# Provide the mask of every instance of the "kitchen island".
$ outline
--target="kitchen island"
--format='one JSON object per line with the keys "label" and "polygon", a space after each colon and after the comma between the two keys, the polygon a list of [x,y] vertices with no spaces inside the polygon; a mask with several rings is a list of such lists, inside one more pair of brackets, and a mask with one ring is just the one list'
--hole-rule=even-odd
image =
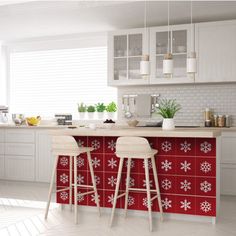
{"label": "kitchen island", "polygon": [[[158,150],[158,154],[156,160],[163,210],[166,213],[171,213],[180,214],[180,217],[188,215],[189,218],[200,218],[204,221],[210,220],[214,223],[218,213],[220,196],[219,177],[220,145],[220,137],[221,131],[213,129],[195,128],[176,129],[172,131],[164,131],[160,128],[124,128],[98,129],[94,130],[83,128],[67,129],[52,131],[53,135],[69,135],[74,136],[79,146],[90,146],[94,148],[92,154],[93,164],[100,201],[101,206],[111,208],[115,189],[119,160],[115,155],[116,139],[120,136],[139,136],[146,137],[152,147]],[[140,188],[145,187],[145,178],[143,164],[142,160],[134,160],[132,164],[130,185],[135,188]],[[59,189],[69,185],[69,164],[68,157],[64,156],[60,156],[57,171],[57,188]],[[77,180],[79,184],[87,184],[91,181],[89,176],[87,160],[85,155],[77,156],[78,176]],[[147,202],[145,193],[130,193],[128,208],[134,210],[147,210]],[[82,205],[95,206],[94,196],[89,196],[85,197],[78,197],[78,204]],[[69,191],[64,191],[57,194],[57,203],[69,204]],[[124,167],[123,173],[121,191],[124,191],[125,186],[126,171]],[[124,208],[124,199],[120,198],[117,204],[117,208]],[[158,205],[155,199],[152,203],[152,211],[158,211]],[[154,188],[154,181],[151,174],[150,184]]]}

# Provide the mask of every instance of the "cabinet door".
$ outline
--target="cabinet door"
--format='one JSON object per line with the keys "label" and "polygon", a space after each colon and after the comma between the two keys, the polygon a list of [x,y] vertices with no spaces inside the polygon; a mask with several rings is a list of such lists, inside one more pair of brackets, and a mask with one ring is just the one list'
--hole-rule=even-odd
{"label": "cabinet door", "polygon": [[12,129],[7,129],[5,133],[5,141],[8,143],[34,143],[35,141],[35,131],[31,130],[28,130],[24,129],[20,130],[16,128]]}
{"label": "cabinet door", "polygon": [[236,41],[236,21],[225,21],[221,22],[203,23],[196,24],[196,48],[198,60],[198,71],[197,75],[196,82],[225,82],[236,81],[236,68],[235,63]]}
{"label": "cabinet door", "polygon": [[41,182],[50,182],[52,171],[53,166],[54,158],[51,153],[51,139],[47,132],[43,131],[37,131],[36,134],[36,181]]}
{"label": "cabinet door", "polygon": [[148,84],[149,82],[149,78],[140,76],[140,62],[144,53],[148,53],[148,30],[146,36],[147,40],[144,43],[144,29],[134,29],[130,30],[126,30],[114,32],[110,33],[108,37],[108,84],[114,86],[125,85]]}
{"label": "cabinet door", "polygon": [[3,142],[4,142],[4,136],[5,130],[4,129],[0,129],[0,143]]}
{"label": "cabinet door", "polygon": [[0,178],[4,178],[5,163],[4,160],[4,155],[0,155]]}
{"label": "cabinet door", "polygon": [[236,195],[236,190],[235,186],[236,180],[236,164],[221,164],[221,185],[220,190],[221,188],[221,194],[226,195]]}

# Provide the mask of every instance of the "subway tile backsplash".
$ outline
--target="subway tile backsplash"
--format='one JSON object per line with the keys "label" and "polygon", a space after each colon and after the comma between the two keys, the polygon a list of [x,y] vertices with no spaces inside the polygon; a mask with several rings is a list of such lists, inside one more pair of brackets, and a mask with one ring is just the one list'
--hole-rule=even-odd
{"label": "subway tile backsplash", "polygon": [[[160,98],[176,99],[178,103],[180,103],[182,107],[181,111],[176,115],[175,119],[176,125],[204,125],[203,111],[207,107],[211,108],[216,114],[227,114],[231,115],[231,126],[236,126],[236,84],[195,84],[193,85],[174,85],[132,86],[122,87],[118,88],[118,104],[119,110],[118,117],[121,121],[126,119],[123,117],[123,113],[121,110],[122,100],[122,96],[128,94],[160,94]],[[149,120],[159,120],[160,118],[153,116]],[[147,120],[139,117],[138,116],[137,120]]]}

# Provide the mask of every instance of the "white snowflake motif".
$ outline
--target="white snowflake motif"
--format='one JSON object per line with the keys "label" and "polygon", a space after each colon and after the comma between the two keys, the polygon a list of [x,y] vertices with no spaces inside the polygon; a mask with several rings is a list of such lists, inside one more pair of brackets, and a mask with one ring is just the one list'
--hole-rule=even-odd
{"label": "white snowflake motif", "polygon": [[117,167],[117,159],[116,161],[113,157],[109,160],[108,161],[108,167],[111,167],[111,169],[115,169],[113,168]]}
{"label": "white snowflake motif", "polygon": [[163,161],[161,163],[161,169],[164,169],[167,173],[167,171],[172,169],[172,162],[171,162],[167,160]]}
{"label": "white snowflake motif", "polygon": [[108,196],[108,201],[106,201],[112,205],[113,205],[114,201],[114,194],[112,194]]}
{"label": "white snowflake motif", "polygon": [[[146,197],[144,198],[143,199],[143,206],[147,207],[148,209],[148,201]],[[151,205],[152,207],[153,203],[151,200]]]}
{"label": "white snowflake motif", "polygon": [[[152,164],[151,160],[148,160],[148,168],[149,170],[152,169]],[[143,168],[145,168],[145,162],[143,160]]]}
{"label": "white snowflake motif", "polygon": [[67,176],[64,172],[61,176],[60,174],[60,182],[62,182],[64,184],[68,182],[69,180],[68,174]]}
{"label": "white snowflake motif", "polygon": [[83,177],[80,173],[77,177],[77,182],[79,185],[84,183],[84,175]]}
{"label": "white snowflake motif", "polygon": [[191,202],[188,202],[186,198],[184,201],[180,201],[181,206],[179,207],[182,208],[184,209],[184,211],[188,211],[186,210],[191,209]]}
{"label": "white snowflake motif", "polygon": [[181,146],[180,150],[186,153],[189,151],[191,151],[191,143],[189,143],[185,140],[184,142],[179,145]]}
{"label": "white snowflake motif", "polygon": [[211,151],[212,149],[212,145],[206,141],[200,144],[200,150],[205,153],[207,153]]}
{"label": "white snowflake motif", "polygon": [[84,195],[81,195],[81,194],[80,190],[77,194],[77,200],[79,203],[83,201],[84,201]]}
{"label": "white snowflake motif", "polygon": [[[96,199],[95,194],[92,194],[91,197],[91,201],[95,203],[97,203]],[[100,195],[98,195],[98,200],[100,203]]]}
{"label": "white snowflake motif", "polygon": [[211,164],[205,161],[206,162],[202,162],[200,165],[200,170],[205,173],[207,173],[211,171]]}
{"label": "white snowflake motif", "polygon": [[64,192],[60,192],[60,198],[64,201],[66,201],[68,198],[69,194],[68,193],[63,191]]}
{"label": "white snowflake motif", "polygon": [[167,179],[162,180],[161,184],[162,182],[162,185],[161,185],[163,189],[168,190],[172,187],[172,182],[166,178]]}
{"label": "white snowflake motif", "polygon": [[[131,160],[130,168],[132,168],[130,169],[134,168],[135,164],[134,160]],[[128,160],[126,160],[125,165],[127,169],[128,164]]]}
{"label": "white snowflake motif", "polygon": [[68,165],[68,158],[66,157],[61,157],[60,160],[60,164],[64,167]]}
{"label": "white snowflake motif", "polygon": [[[130,176],[129,183],[129,187],[133,187],[135,185],[135,181],[133,177],[132,179]],[[127,180],[127,179],[126,177],[125,184],[126,186]]]}
{"label": "white snowflake motif", "polygon": [[92,144],[92,147],[96,150],[100,148],[100,142],[99,141],[95,139],[96,140],[93,140],[91,144]]}
{"label": "white snowflake motif", "polygon": [[92,165],[94,168],[98,168],[101,164],[100,165],[101,160],[100,160],[96,157],[95,156],[93,160],[92,158]]}
{"label": "white snowflake motif", "polygon": [[172,144],[170,142],[166,141],[162,143],[162,147],[161,147],[164,152],[168,152],[172,150]]}
{"label": "white snowflake motif", "polygon": [[186,172],[189,170],[191,170],[191,169],[190,165],[191,167],[191,163],[188,163],[185,159],[185,161],[180,163],[181,167],[180,168],[182,171],[183,169],[185,173]]}
{"label": "white snowflake motif", "polygon": [[77,165],[80,169],[83,165],[84,167],[84,160],[80,155],[77,159]]}
{"label": "white snowflake motif", "polygon": [[96,175],[94,176],[96,185],[99,185],[101,181],[100,177]]}
{"label": "white snowflake motif", "polygon": [[[149,180],[149,184],[152,189],[153,186],[153,180]],[[143,183],[143,187],[146,187],[146,180],[144,178]]]}
{"label": "white snowflake motif", "polygon": [[209,202],[205,201],[200,203],[200,208],[203,212],[207,213],[207,212],[211,211],[211,204]]}
{"label": "white snowflake motif", "polygon": [[128,196],[128,206],[131,206],[135,204],[135,200],[134,197],[130,196]]}
{"label": "white snowflake motif", "polygon": [[116,142],[113,140],[112,140],[108,142],[108,149],[111,149],[111,151],[114,151],[116,147]]}
{"label": "white snowflake motif", "polygon": [[84,141],[83,141],[79,139],[77,142],[78,147],[83,147],[84,145]]}
{"label": "white snowflake motif", "polygon": [[110,187],[114,187],[116,184],[117,180],[118,179],[113,176],[112,176],[108,178],[108,184],[112,186]]}
{"label": "white snowflake motif", "polygon": [[163,199],[165,200],[161,200],[162,206],[166,211],[167,209],[172,207],[172,200],[170,200],[167,198]]}
{"label": "white snowflake motif", "polygon": [[201,183],[200,184],[200,190],[206,193],[210,191],[211,191],[211,183],[210,183],[206,181],[205,181]]}
{"label": "white snowflake motif", "polygon": [[191,182],[189,182],[186,180],[182,181],[184,182],[180,182],[181,186],[180,188],[184,190],[186,192],[191,189]]}

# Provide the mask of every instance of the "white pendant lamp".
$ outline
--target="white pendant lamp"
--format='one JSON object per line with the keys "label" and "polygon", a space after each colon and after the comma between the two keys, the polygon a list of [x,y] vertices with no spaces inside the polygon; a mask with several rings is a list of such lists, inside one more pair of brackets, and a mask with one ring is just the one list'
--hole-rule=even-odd
{"label": "white pendant lamp", "polygon": [[192,15],[192,0],[191,2],[191,52],[188,54],[186,67],[187,69],[187,73],[191,75],[195,75],[195,74],[197,71],[197,64],[196,53],[194,49],[194,44],[193,40],[194,40],[193,34],[193,30]]}
{"label": "white pendant lamp", "polygon": [[[140,74],[143,76],[148,76],[150,73],[150,66],[149,55],[145,54],[147,55],[143,55],[141,60],[140,63]],[[148,41],[147,40],[147,3],[145,0],[144,15],[144,26],[145,30],[144,35],[144,42]]]}
{"label": "white pendant lamp", "polygon": [[172,77],[173,73],[173,57],[170,51],[170,32],[169,21],[169,17],[170,5],[169,0],[168,1],[168,41],[167,50],[167,54],[164,55],[163,66],[163,73],[165,77],[170,78]]}

